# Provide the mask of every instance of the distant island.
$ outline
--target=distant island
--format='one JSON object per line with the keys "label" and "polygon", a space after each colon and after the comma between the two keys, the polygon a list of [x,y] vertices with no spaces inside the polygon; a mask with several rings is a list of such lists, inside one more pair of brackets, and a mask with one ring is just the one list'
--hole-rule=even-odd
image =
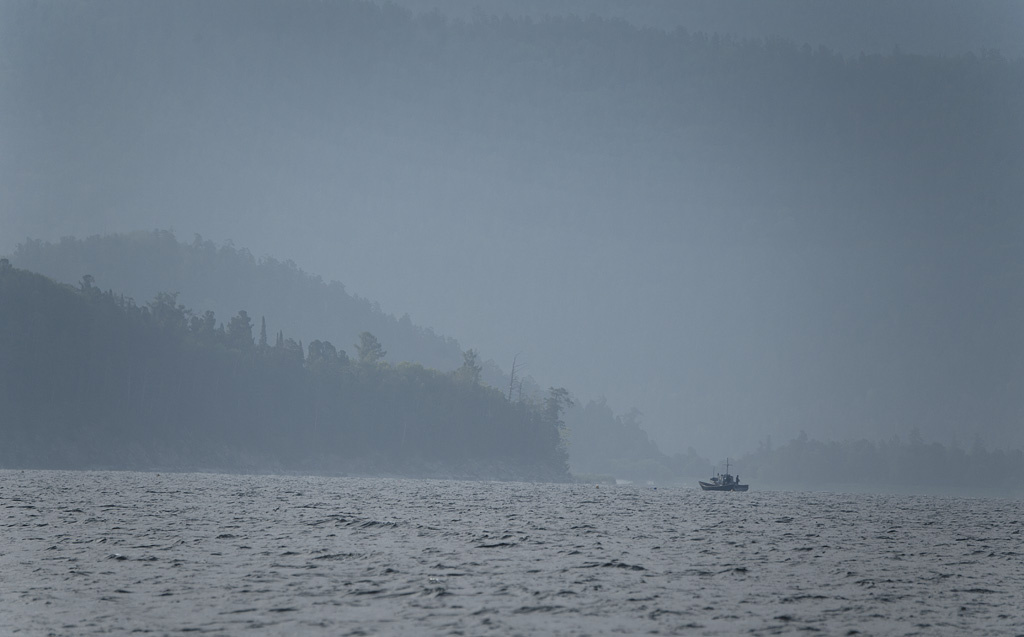
{"label": "distant island", "polygon": [[0,409],[5,418],[0,434],[0,466],[7,468],[282,471],[563,481],[569,478],[561,415],[569,403],[566,390],[553,387],[541,402],[512,401],[499,390],[481,385],[475,351],[465,351],[463,365],[448,374],[415,364],[383,362],[384,346],[371,332],[363,332],[350,355],[329,341],[313,340],[306,347],[279,331],[272,337],[244,310],[220,324],[212,311],[194,312],[178,302],[175,293],[161,293],[145,305],[100,287],[88,274],[76,288],[18,268],[5,259],[0,261]]}

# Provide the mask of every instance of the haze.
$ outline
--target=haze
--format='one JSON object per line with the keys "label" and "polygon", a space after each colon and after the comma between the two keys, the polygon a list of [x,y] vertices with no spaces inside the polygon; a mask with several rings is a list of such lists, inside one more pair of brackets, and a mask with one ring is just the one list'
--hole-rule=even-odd
{"label": "haze", "polygon": [[26,239],[169,228],[185,241],[195,234],[287,260],[452,338],[509,370],[515,355],[541,386],[564,386],[582,400],[605,396],[618,412],[639,408],[645,427],[668,453],[694,447],[714,457],[740,454],[768,437],[885,438],[914,431],[943,443],[981,439],[988,445],[1024,446],[1024,228],[1024,109],[1023,12],[1019,3],[815,3],[811,13],[800,3],[559,3],[546,18],[541,4],[434,2],[440,13],[354,2],[9,2],[0,3],[0,255]]}

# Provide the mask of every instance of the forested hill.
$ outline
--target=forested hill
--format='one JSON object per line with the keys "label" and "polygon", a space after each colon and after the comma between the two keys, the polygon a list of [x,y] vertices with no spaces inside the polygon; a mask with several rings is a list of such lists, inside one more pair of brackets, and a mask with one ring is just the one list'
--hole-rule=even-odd
{"label": "forested hill", "polygon": [[[209,308],[224,324],[242,308],[258,327],[264,317],[271,336],[283,327],[294,341],[309,343],[318,338],[330,340],[342,355],[355,354],[354,348],[362,331],[372,332],[385,346],[387,361],[411,361],[445,371],[458,368],[464,361],[458,342],[412,324],[406,316],[398,320],[382,312],[374,303],[348,293],[340,282],[326,282],[299,269],[294,263],[268,257],[256,258],[247,250],[229,245],[218,246],[197,236],[191,244],[180,243],[169,230],[76,238],[66,237],[55,243],[31,240],[20,243],[12,258],[13,264],[75,286],[87,274],[98,288],[117,290],[141,302],[169,291],[177,294],[176,303],[191,308]],[[668,457],[656,448],[634,418],[615,416],[605,401],[573,406],[567,411],[570,463],[574,473],[640,480],[654,479],[671,480],[683,475],[702,475],[708,461],[694,462],[693,455]],[[493,361],[481,361],[481,382],[506,389],[510,381]],[[530,377],[518,378],[521,397],[536,398],[541,390]],[[693,464],[699,464],[699,473],[694,472]]]}
{"label": "forested hill", "polygon": [[162,292],[179,293],[178,301],[188,307],[209,309],[222,317],[229,317],[245,307],[256,322],[264,318],[272,332],[283,328],[297,340],[328,339],[349,351],[361,332],[370,331],[387,344],[388,361],[411,361],[448,372],[462,363],[460,343],[413,324],[407,314],[399,318],[382,311],[378,304],[349,293],[343,284],[306,273],[290,260],[283,262],[268,256],[257,258],[246,249],[227,244],[218,246],[198,236],[190,243],[180,243],[171,231],[158,231],[98,236],[81,239],[66,237],[55,243],[31,240],[19,244],[12,258],[13,265],[50,276],[60,282],[75,284],[85,275],[91,275],[99,287],[113,289],[142,302]]}
{"label": "forested hill", "polygon": [[479,367],[470,355],[456,372],[443,373],[412,364],[389,365],[381,360],[384,349],[372,334],[363,334],[355,361],[326,341],[313,340],[305,353],[298,343],[279,332],[275,337],[255,336],[252,318],[243,310],[219,327],[212,312],[194,313],[177,302],[173,294],[162,294],[144,306],[96,287],[87,276],[77,289],[12,266],[6,258],[0,263],[0,467],[257,470],[291,470],[557,480],[568,478],[561,417],[565,404],[565,390],[554,390],[542,403],[511,402],[499,391],[479,384]]}

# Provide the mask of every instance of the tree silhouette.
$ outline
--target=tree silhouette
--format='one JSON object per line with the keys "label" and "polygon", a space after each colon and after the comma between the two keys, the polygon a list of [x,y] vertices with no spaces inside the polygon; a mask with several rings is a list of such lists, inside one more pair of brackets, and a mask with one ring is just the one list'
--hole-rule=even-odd
{"label": "tree silhouette", "polygon": [[466,350],[463,354],[463,364],[456,372],[456,377],[460,380],[472,384],[479,384],[482,367],[478,361],[478,354],[473,348]]}
{"label": "tree silhouette", "polygon": [[356,345],[356,349],[360,363],[369,364],[375,364],[382,360],[387,353],[382,347],[377,338],[370,332],[365,331],[360,334],[360,342]]}

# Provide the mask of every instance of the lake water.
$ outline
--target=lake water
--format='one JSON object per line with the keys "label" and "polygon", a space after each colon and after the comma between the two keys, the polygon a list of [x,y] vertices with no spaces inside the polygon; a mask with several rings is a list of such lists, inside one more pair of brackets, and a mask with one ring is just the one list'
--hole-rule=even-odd
{"label": "lake water", "polygon": [[52,635],[147,634],[304,635],[441,634],[488,635],[682,634],[689,635],[787,634],[870,635],[1022,635],[1024,626],[1024,502],[1016,500],[782,492],[706,493],[691,489],[385,479],[106,472],[0,471],[0,634]]}

